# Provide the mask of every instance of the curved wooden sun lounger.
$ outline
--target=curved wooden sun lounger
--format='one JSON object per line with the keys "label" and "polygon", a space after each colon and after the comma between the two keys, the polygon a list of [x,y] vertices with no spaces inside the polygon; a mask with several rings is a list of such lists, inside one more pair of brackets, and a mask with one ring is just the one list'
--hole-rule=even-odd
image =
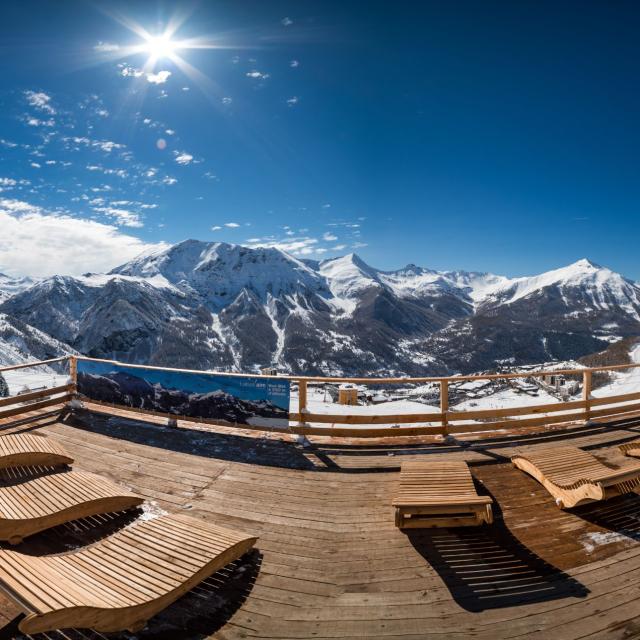
{"label": "curved wooden sun lounger", "polygon": [[479,496],[476,491],[470,471],[466,463],[462,461],[445,462],[429,461],[408,461],[402,463],[399,490],[392,503],[396,509],[395,522],[397,527],[405,528],[475,526],[493,522],[491,503],[493,498],[487,496]]}
{"label": "curved wooden sun lounger", "polygon": [[640,463],[635,463],[616,469],[608,467],[589,453],[573,446],[559,446],[516,455],[511,458],[514,466],[526,472],[540,482],[555,499],[557,505],[563,509],[595,501],[604,500],[630,492],[640,485]]}
{"label": "curved wooden sun lounger", "polygon": [[144,499],[100,476],[85,472],[69,471],[31,478],[16,484],[0,486],[0,540],[7,541],[11,544],[18,544],[26,537],[49,528],[80,518],[101,514],[124,511],[139,506]]}
{"label": "curved wooden sun lounger", "polygon": [[71,465],[74,460],[55,439],[26,433],[0,435],[0,469],[27,466],[52,466]]}
{"label": "curved wooden sun lounger", "polygon": [[636,457],[640,458],[640,440],[636,440],[619,446],[619,449],[624,455],[632,457]]}
{"label": "curved wooden sun lounger", "polygon": [[64,628],[89,628],[101,632],[128,630],[134,632],[143,628],[148,620],[202,581],[248,551],[258,539],[183,515],[170,515],[132,525],[93,545],[61,555],[36,557],[9,550],[0,550],[0,586],[27,614],[19,624],[20,632],[32,634]]}

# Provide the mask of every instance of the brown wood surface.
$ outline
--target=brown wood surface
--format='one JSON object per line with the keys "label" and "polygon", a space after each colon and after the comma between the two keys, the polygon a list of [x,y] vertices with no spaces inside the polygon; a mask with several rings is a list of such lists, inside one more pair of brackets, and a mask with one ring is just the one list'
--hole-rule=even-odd
{"label": "brown wood surface", "polygon": [[[571,511],[559,510],[539,482],[512,467],[508,457],[523,447],[528,451],[554,442],[573,443],[615,466],[625,463],[618,445],[640,439],[638,421],[566,430],[555,425],[533,437],[530,433],[468,440],[473,446],[398,444],[386,449],[334,440],[335,452],[316,444],[308,448],[295,445],[287,434],[263,438],[254,432],[201,426],[181,420],[178,430],[136,420],[122,410],[110,417],[86,413],[76,423],[35,419],[25,427],[58,439],[76,460],[76,468],[103,474],[122,483],[169,512],[184,512],[196,518],[259,536],[260,565],[241,597],[227,599],[224,617],[207,617],[206,610],[216,611],[217,600],[204,601],[199,614],[192,605],[201,598],[175,603],[145,630],[144,639],[192,637],[230,639],[372,638],[382,640],[418,640],[522,638],[565,640],[582,638],[633,639],[640,631],[640,497],[634,493]],[[474,529],[397,530],[391,502],[398,486],[400,459],[447,460],[468,460],[476,478],[494,499],[494,524]],[[197,633],[182,635],[170,623],[198,617]],[[47,633],[46,640],[97,637],[72,630],[63,634]],[[19,613],[13,603],[0,599],[0,613],[6,621]]]}

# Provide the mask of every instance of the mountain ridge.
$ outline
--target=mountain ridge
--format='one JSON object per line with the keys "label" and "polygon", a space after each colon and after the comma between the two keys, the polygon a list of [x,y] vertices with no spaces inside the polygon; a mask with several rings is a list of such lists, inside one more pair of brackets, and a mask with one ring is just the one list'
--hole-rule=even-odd
{"label": "mountain ridge", "polygon": [[0,301],[0,311],[86,354],[135,362],[208,369],[253,370],[269,364],[293,373],[424,375],[466,372],[495,367],[508,360],[518,364],[577,357],[600,350],[615,339],[640,334],[640,285],[586,259],[535,276],[512,278],[489,273],[458,271],[438,271],[411,264],[389,272],[372,267],[355,253],[322,261],[302,260],[276,248],[251,248],[233,244],[188,240],[162,250],[143,255],[104,274],[52,277],[6,291]]}

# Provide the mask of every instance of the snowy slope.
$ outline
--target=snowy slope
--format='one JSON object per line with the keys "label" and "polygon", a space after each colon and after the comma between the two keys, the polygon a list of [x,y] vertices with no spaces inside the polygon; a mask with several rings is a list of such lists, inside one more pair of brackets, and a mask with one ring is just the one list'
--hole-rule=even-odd
{"label": "snowy slope", "polygon": [[0,306],[1,311],[91,355],[174,366],[251,370],[272,364],[295,373],[374,374],[433,374],[476,371],[506,363],[519,364],[579,357],[599,350],[620,336],[640,335],[640,287],[619,274],[585,260],[537,276],[512,278],[492,274],[460,271],[437,271],[412,264],[395,271],[376,270],[354,254],[320,262],[300,260],[276,248],[249,248],[238,245],[191,240],[139,257],[107,274],[89,274],[78,278],[55,276],[22,290],[14,283],[4,285],[11,295]]}
{"label": "snowy slope", "polygon": [[23,363],[29,361],[50,359],[70,353],[75,353],[70,347],[51,337],[43,332],[6,315],[0,312],[0,365],[7,365]]}

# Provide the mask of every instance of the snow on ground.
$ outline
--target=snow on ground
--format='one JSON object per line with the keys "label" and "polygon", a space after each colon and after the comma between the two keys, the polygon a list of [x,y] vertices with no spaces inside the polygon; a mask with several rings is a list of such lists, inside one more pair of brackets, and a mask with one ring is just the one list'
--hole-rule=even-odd
{"label": "snow on ground", "polygon": [[580,541],[583,547],[588,554],[592,553],[595,549],[597,547],[618,542],[627,542],[631,544],[633,540],[621,533],[613,531],[609,532],[590,532],[580,537]]}
{"label": "snow on ground", "polygon": [[559,400],[542,389],[538,389],[538,396],[533,396],[528,394],[516,392],[514,388],[509,388],[484,397],[465,400],[450,408],[459,411],[472,411],[484,409],[494,409],[525,406],[531,406],[544,404],[557,403]]}
{"label": "snow on ground", "polygon": [[[593,391],[592,395],[595,397],[600,397],[640,392],[640,367],[610,373],[612,382]],[[640,364],[640,343],[630,351],[630,358],[633,363]]]}
{"label": "snow on ground", "polygon": [[46,387],[52,387],[67,384],[69,379],[68,375],[56,373],[49,367],[43,366],[36,368],[39,370],[29,369],[24,369],[1,372],[9,387],[10,395],[15,395],[22,391],[27,387],[31,390],[37,390]]}

